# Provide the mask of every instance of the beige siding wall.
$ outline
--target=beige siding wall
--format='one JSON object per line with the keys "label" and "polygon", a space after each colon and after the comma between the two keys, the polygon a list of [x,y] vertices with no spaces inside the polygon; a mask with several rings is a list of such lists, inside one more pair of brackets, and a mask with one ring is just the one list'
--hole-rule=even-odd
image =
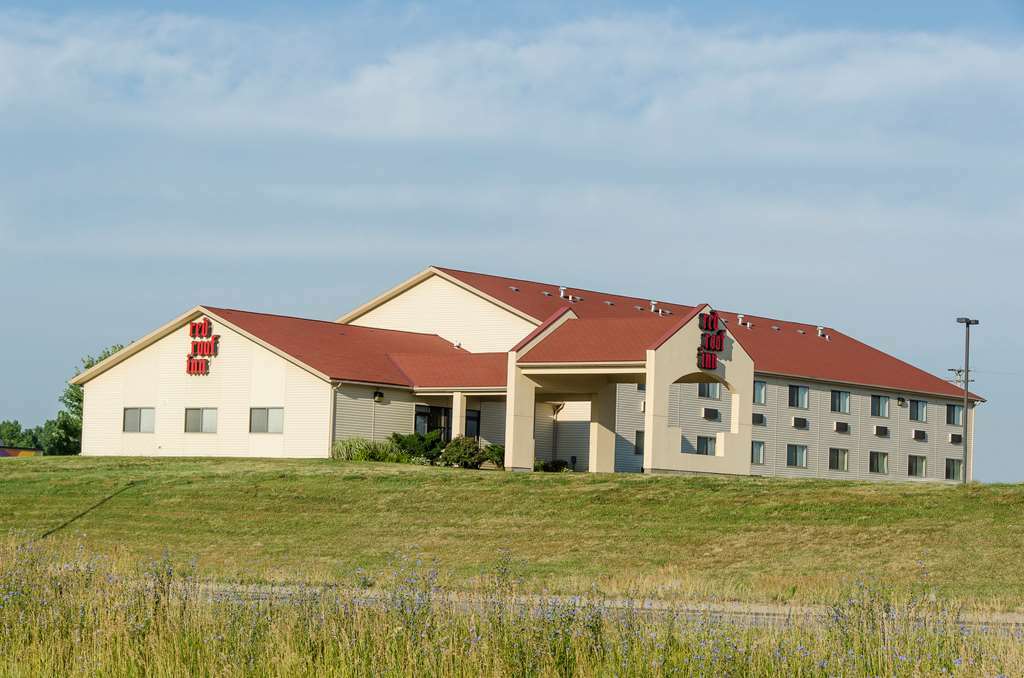
{"label": "beige siding wall", "polygon": [[[330,385],[214,320],[215,332],[221,335],[219,355],[211,359],[210,373],[205,376],[190,376],[185,373],[185,357],[190,343],[187,324],[85,384],[83,455],[247,456],[260,457],[326,457],[329,449]],[[251,407],[284,407],[283,434],[249,434],[249,411]],[[209,434],[183,432],[186,407],[212,407],[218,409],[217,433]],[[154,433],[123,433],[123,410],[127,407],[154,407],[155,415]]]}
{"label": "beige siding wall", "polygon": [[589,467],[589,449],[590,401],[581,402],[567,402],[557,415],[555,421],[555,428],[556,444],[554,457],[569,462],[574,455],[576,458],[575,471],[587,471]]}
{"label": "beige siding wall", "polygon": [[351,322],[356,325],[436,334],[472,352],[496,352],[509,350],[535,327],[532,323],[436,275],[418,284]]}

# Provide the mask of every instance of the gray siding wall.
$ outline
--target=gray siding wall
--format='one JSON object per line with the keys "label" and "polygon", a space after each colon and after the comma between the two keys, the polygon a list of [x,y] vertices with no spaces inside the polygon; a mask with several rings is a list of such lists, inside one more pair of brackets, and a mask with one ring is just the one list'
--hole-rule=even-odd
{"label": "gray siding wall", "polygon": [[484,400],[480,403],[481,419],[481,442],[504,445],[505,437],[505,421],[506,409],[504,400]]}
{"label": "gray siding wall", "polygon": [[534,433],[535,441],[535,460],[551,461],[554,457],[555,433],[556,426],[553,406],[549,403],[536,403],[535,408]]}
{"label": "gray siding wall", "polygon": [[[415,409],[417,401],[414,395],[408,391],[354,384],[342,384],[335,391],[334,440],[341,440],[354,437],[381,440],[388,438],[394,432],[411,433],[414,427]],[[381,390],[385,395],[382,403],[373,403],[372,393],[376,390]]]}
{"label": "gray siding wall", "polygon": [[[618,384],[616,390],[616,413],[615,472],[642,472],[643,454],[638,454],[635,445],[635,432],[644,430],[644,401],[645,393],[634,384]],[[673,401],[670,397],[670,412],[676,411]]]}

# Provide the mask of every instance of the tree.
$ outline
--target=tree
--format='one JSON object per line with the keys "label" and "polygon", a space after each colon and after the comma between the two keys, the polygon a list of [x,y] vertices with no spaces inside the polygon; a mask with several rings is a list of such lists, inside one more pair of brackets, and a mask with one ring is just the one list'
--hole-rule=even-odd
{"label": "tree", "polygon": [[32,449],[40,448],[39,429],[24,429],[18,421],[9,420],[7,421],[0,421],[0,444],[5,446]]}
{"label": "tree", "polygon": [[[45,455],[72,455],[81,453],[81,439],[84,398],[84,388],[79,385],[68,384],[59,398],[64,407],[57,415],[55,419],[48,420],[40,429],[39,436]],[[122,344],[114,344],[103,351],[96,357],[88,355],[81,359],[82,368],[75,371],[75,376],[90,368],[124,348]]]}

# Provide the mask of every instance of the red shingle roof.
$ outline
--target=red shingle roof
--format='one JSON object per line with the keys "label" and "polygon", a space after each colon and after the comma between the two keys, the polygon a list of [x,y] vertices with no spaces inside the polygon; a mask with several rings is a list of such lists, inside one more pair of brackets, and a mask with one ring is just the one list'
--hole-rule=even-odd
{"label": "red shingle roof", "polygon": [[[671,315],[660,317],[650,313],[650,300],[568,287],[565,293],[583,299],[572,303],[560,297],[557,285],[438,267],[441,271],[484,293],[537,319],[547,318],[567,304],[580,319],[566,322],[524,357],[525,362],[564,362],[606,360],[638,360],[638,345],[659,326],[666,331],[683,316],[693,312],[694,306],[660,302],[657,307],[670,311]],[[831,328],[825,328],[828,340],[818,337],[816,325],[783,321],[745,314],[744,321],[752,324],[750,329],[740,326],[735,313],[720,311],[731,332],[753,358],[756,372],[816,380],[839,382],[910,392],[962,397],[963,391],[946,381]],[[566,353],[574,340],[580,347],[573,353]],[[566,354],[580,356],[573,360],[565,360]],[[553,340],[552,349],[541,348]],[[607,322],[618,318],[622,323]]]}
{"label": "red shingle roof", "polygon": [[468,353],[463,351],[457,354],[389,354],[394,363],[407,375],[411,384],[418,388],[483,388],[487,387],[504,388],[507,380],[508,353]]}
{"label": "red shingle roof", "polygon": [[[344,325],[331,322],[204,306],[211,313],[264,341],[332,379],[339,379],[413,387],[419,385],[395,361],[392,354],[405,356],[406,367],[414,361],[408,357],[415,354],[425,365],[434,364],[430,360],[442,358],[456,366],[469,358],[471,365],[452,375],[479,378],[472,370],[477,363],[469,354],[436,335]],[[425,367],[422,374],[430,376],[431,386],[467,386],[471,384],[446,383],[440,374],[434,375]]]}

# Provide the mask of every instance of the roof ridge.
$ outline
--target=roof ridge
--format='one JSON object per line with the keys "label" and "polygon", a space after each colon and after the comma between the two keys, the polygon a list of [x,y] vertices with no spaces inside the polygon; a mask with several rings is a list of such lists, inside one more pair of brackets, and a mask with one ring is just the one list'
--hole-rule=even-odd
{"label": "roof ridge", "polygon": [[232,308],[211,306],[210,305],[200,304],[201,308],[214,312],[220,311],[224,311],[269,317],[320,323],[336,326],[342,328],[356,328],[362,330],[371,330],[381,332],[387,332],[403,334],[411,334],[434,337],[447,341],[442,337],[435,333],[413,331],[374,327],[361,325],[342,324],[335,321],[272,313]]}

